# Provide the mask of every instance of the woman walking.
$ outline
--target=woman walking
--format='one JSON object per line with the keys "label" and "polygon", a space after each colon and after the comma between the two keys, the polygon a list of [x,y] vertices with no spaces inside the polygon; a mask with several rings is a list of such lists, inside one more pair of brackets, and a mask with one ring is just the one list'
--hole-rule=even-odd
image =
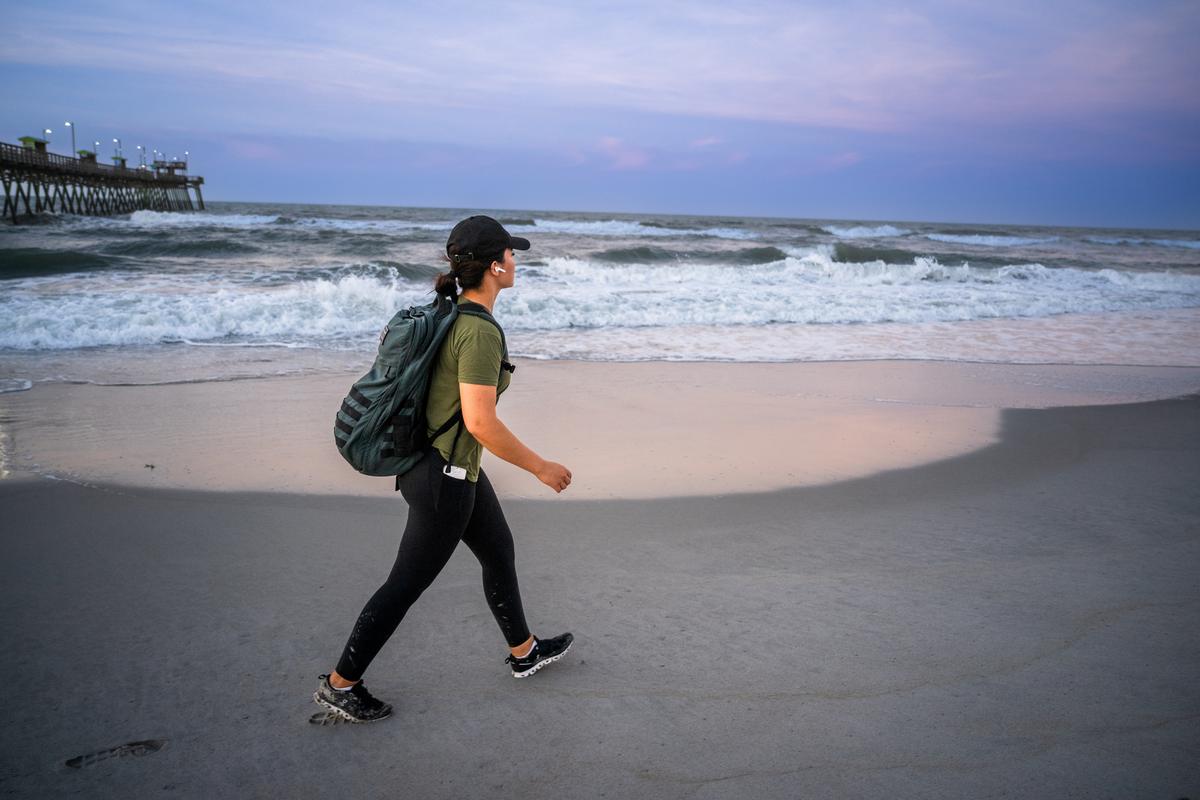
{"label": "woman walking", "polygon": [[461,407],[462,421],[434,439],[422,460],[397,481],[410,510],[391,574],[364,606],[334,671],[320,677],[314,701],[350,720],[363,723],[388,717],[392,706],[371,696],[361,677],[413,603],[443,569],[460,540],[466,543],[482,566],[484,594],[511,652],[506,660],[515,678],[527,677],[562,657],[573,643],[572,633],[541,639],[531,635],[526,623],[515,570],[513,538],[492,486],[480,464],[483,446],[495,455],[526,470],[559,493],[571,483],[571,472],[563,465],[545,460],[525,445],[496,416],[496,401],[509,384],[515,367],[508,363],[503,332],[490,315],[500,290],[514,286],[515,275],[514,249],[529,250],[529,240],[511,236],[496,219],[480,215],[463,220],[452,229],[445,251],[450,270],[437,278],[436,293],[457,299],[460,313],[440,350],[431,377],[426,418],[431,425],[451,418]]}

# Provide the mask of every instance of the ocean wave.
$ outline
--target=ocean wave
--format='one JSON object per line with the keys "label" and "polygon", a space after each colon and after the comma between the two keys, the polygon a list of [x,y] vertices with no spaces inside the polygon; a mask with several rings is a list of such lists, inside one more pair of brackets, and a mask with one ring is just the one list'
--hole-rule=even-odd
{"label": "ocean wave", "polygon": [[448,235],[456,221],[436,222],[420,222],[401,220],[377,219],[343,219],[312,217],[295,218],[290,224],[303,228],[313,228],[352,232],[357,231],[371,231],[407,232],[416,231],[443,231]]}
{"label": "ocean wave", "polygon": [[[337,244],[337,253],[341,256],[358,256],[382,258],[392,253],[396,245],[394,237],[381,233],[362,233],[339,240]],[[296,231],[288,231],[289,235],[296,236]]]}
{"label": "ocean wave", "polygon": [[741,229],[724,227],[712,227],[695,230],[689,234],[695,235],[729,239],[746,240],[759,238],[759,234],[755,232]]}
{"label": "ocean wave", "polygon": [[233,255],[246,255],[260,252],[260,248],[241,239],[227,238],[191,239],[181,238],[177,235],[162,239],[142,238],[103,245],[103,253],[130,256],[150,256],[218,258]]}
{"label": "ocean wave", "polygon": [[12,248],[0,251],[0,280],[9,280],[108,269],[120,263],[119,259],[96,253],[72,250],[41,248]]}
{"label": "ocean wave", "polygon": [[1200,240],[1158,239],[1123,237],[1085,237],[1085,241],[1098,244],[1113,245],[1127,245],[1131,246],[1150,245],[1190,249],[1200,249]]}
{"label": "ocean wave", "polygon": [[198,227],[242,228],[273,224],[279,219],[279,215],[227,214],[220,214],[208,212],[163,212],[148,210],[140,210],[132,213],[127,220],[116,218],[105,221],[148,228],[168,227],[173,228]]}
{"label": "ocean wave", "polygon": [[909,230],[895,227],[891,225],[869,226],[840,226],[830,225],[820,228],[825,232],[843,238],[864,238],[897,237],[909,234]]}
{"label": "ocean wave", "polygon": [[[458,220],[431,221],[416,221],[397,219],[353,219],[280,215],[219,214],[208,212],[173,212],[137,211],[125,223],[145,228],[166,227],[176,228],[187,227],[239,228],[280,226],[287,227],[324,229],[349,232],[357,231],[407,233],[418,231],[443,231],[448,234]],[[733,239],[752,239],[758,237],[754,231],[732,227],[709,227],[669,226],[632,220],[582,220],[526,218],[506,218],[505,226],[512,233],[548,233],[605,236],[696,236]]]}
{"label": "ocean wave", "polygon": [[[358,231],[403,233],[418,231],[443,231],[448,234],[458,220],[428,221],[378,218],[356,219],[325,217],[282,215],[227,214],[208,212],[176,212],[136,211],[126,219],[93,220],[93,222],[121,224],[141,228],[177,228],[200,227],[223,228],[288,227],[354,232]],[[698,236],[735,239],[750,239],[758,237],[755,232],[734,227],[709,227],[667,226],[657,223],[615,219],[603,220],[521,218],[506,218],[505,226],[510,232],[530,234],[543,233],[607,236]]]}
{"label": "ocean wave", "polygon": [[771,263],[785,259],[788,254],[776,247],[752,247],[735,250],[720,250],[714,251],[676,250],[649,245],[635,247],[613,248],[594,253],[589,258],[608,263],[645,264],[676,262],[692,262],[705,261],[730,265]]}
{"label": "ocean wave", "polygon": [[[644,226],[671,229],[694,229],[693,224],[676,219],[664,220],[642,220],[638,221]],[[740,228],[745,227],[745,220],[734,218],[711,218],[714,222],[720,226],[734,228]]]}
{"label": "ocean wave", "polygon": [[220,285],[284,288],[297,283],[320,280],[335,281],[349,277],[367,278],[378,281],[383,285],[407,285],[412,289],[426,289],[433,286],[434,278],[443,270],[432,264],[379,259],[369,261],[328,265],[296,267],[285,269],[263,269],[249,270],[237,275],[212,273],[208,274],[195,273],[189,276],[185,282],[183,278],[178,279],[179,291],[200,289]]}
{"label": "ocean wave", "polygon": [[0,347],[18,349],[61,349],[99,346],[262,339],[296,343],[361,334],[381,326],[397,308],[432,299],[431,291],[416,288],[406,280],[386,281],[375,277],[347,275],[333,280],[321,278],[296,282],[270,289],[222,286],[204,294],[163,291],[93,293],[81,292],[67,296],[48,297],[23,293],[0,298],[4,319],[0,324]]}
{"label": "ocean wave", "polygon": [[432,286],[435,277],[444,270],[439,266],[428,263],[402,262],[390,260],[378,260],[365,263],[348,264],[331,267],[310,268],[297,272],[297,277],[309,280],[323,278],[330,280],[337,280],[343,277],[365,277],[379,280],[387,285],[398,284],[405,281],[427,288]]}
{"label": "ocean wave", "polygon": [[759,236],[754,231],[725,227],[688,228],[682,227],[663,227],[635,221],[614,219],[604,220],[555,220],[536,218],[533,225],[519,225],[507,226],[510,233],[523,234],[552,233],[597,236],[615,236],[638,237],[653,236],[670,237],[697,236],[732,239],[753,239]]}
{"label": "ocean wave", "polygon": [[[549,258],[545,267],[518,272],[518,289],[498,308],[497,317],[511,330],[537,330],[689,325],[734,326],[780,323],[831,324],[886,322],[930,322],[1200,306],[1200,276],[1175,273],[1051,268],[1034,263],[993,268],[942,264],[931,258],[916,258],[909,264],[835,262],[828,249],[815,248],[767,264],[665,263],[646,265],[608,263],[567,257]],[[415,280],[398,264],[353,266],[276,285],[245,285],[215,280],[186,287],[166,281],[140,289],[125,283],[108,291],[76,286],[70,292],[10,291],[0,296],[0,348],[54,349],[170,342],[219,343],[266,343],[270,346],[314,346],[329,339],[369,338],[396,309],[432,299],[428,282]]]}
{"label": "ocean wave", "polygon": [[427,222],[391,219],[345,219],[333,217],[312,217],[275,214],[233,214],[210,212],[167,212],[139,210],[126,217],[97,218],[91,217],[78,217],[73,219],[72,224],[83,227],[149,230],[195,228],[240,230],[258,228],[266,229],[295,228],[355,232],[359,231],[405,233],[424,231],[444,231],[448,233],[456,221]]}
{"label": "ocean wave", "polygon": [[1023,246],[1049,243],[1057,241],[1061,238],[1057,236],[1041,237],[1025,237],[1006,235],[964,234],[924,233],[924,238],[939,242],[993,247],[1016,246]]}
{"label": "ocean wave", "polygon": [[860,263],[877,261],[899,264],[913,263],[916,258],[922,257],[928,254],[897,248],[877,247],[841,242],[837,242],[834,247],[834,260],[845,263]]}
{"label": "ocean wave", "polygon": [[[879,261],[889,264],[905,265],[915,263],[916,259],[931,257],[929,251],[866,245],[855,242],[837,242],[833,247],[833,260],[844,263],[863,263]],[[968,263],[973,267],[1003,267],[1011,262],[999,254],[994,255],[990,254],[947,253],[943,252],[936,255],[939,262],[948,263]],[[1064,266],[1060,261],[1055,261],[1056,266]]]}

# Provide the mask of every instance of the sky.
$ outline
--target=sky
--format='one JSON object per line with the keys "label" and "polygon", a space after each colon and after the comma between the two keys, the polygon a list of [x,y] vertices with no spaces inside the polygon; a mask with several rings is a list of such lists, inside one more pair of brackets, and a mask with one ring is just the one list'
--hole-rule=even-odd
{"label": "sky", "polygon": [[176,156],[190,152],[190,171],[205,177],[205,199],[538,210],[574,210],[877,220],[1200,228],[1200,1],[1087,2],[1047,0],[891,2],[473,2],[210,1],[167,4],[67,0],[51,5],[8,1],[0,54],[0,142],[52,128],[51,151],[71,151],[66,119],[76,123],[78,149],[101,140],[101,156],[110,159],[115,136],[133,164],[138,144]]}

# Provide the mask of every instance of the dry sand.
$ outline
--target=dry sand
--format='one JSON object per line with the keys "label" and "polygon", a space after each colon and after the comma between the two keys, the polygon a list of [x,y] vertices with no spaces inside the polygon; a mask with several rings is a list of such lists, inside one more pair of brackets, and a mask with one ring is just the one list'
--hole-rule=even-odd
{"label": "dry sand", "polygon": [[[270,460],[276,482],[326,468],[281,461],[310,452],[293,440],[309,427],[326,437],[320,379],[294,380],[282,426],[252,382],[180,387],[44,387],[4,398],[2,442],[10,476],[0,483],[0,609],[9,694],[0,731],[0,795],[19,797],[411,797],[415,798],[1184,797],[1200,794],[1200,490],[1200,397],[1127,404],[1129,394],[1195,389],[1196,372],[1085,369],[883,365],[789,365],[792,369],[681,365],[666,386],[652,382],[662,364],[576,370],[523,364],[503,411],[512,426],[553,453],[569,433],[627,464],[621,442],[642,442],[652,420],[678,433],[719,418],[750,438],[747,462],[691,465],[693,478],[723,469],[733,490],[709,497],[503,499],[516,538],[523,597],[535,632],[574,631],[578,644],[568,657],[525,682],[508,677],[503,644],[482,596],[477,563],[461,547],[366,674],[371,691],[396,705],[395,717],[372,726],[309,725],[316,675],[331,668],[359,610],[389,569],[404,520],[404,501],[384,488],[373,498],[311,493],[195,491],[133,485],[163,477],[137,463],[126,485],[98,481],[96,451],[141,461],[156,437],[120,439],[112,420],[139,421],[166,437],[163,476],[179,475],[181,460],[213,479],[212,456],[231,442],[212,437],[228,429],[280,445]],[[815,484],[755,493],[741,472],[766,450],[786,451],[806,434],[831,453],[863,408],[889,419],[906,451],[894,462],[874,460],[887,424],[857,443],[848,478],[829,473],[806,476]],[[44,459],[78,457],[80,483],[15,473],[32,448]],[[924,435],[960,430],[948,455],[922,450],[917,465],[879,470],[912,459]],[[141,757],[77,758],[145,739],[162,745]],[[795,411],[772,425],[734,404],[718,413],[701,398],[757,403],[759,412]],[[645,397],[625,432],[612,402]],[[78,430],[76,449],[42,444],[64,428]],[[586,420],[567,432],[540,422],[560,415]],[[649,493],[681,485],[665,472]]]}

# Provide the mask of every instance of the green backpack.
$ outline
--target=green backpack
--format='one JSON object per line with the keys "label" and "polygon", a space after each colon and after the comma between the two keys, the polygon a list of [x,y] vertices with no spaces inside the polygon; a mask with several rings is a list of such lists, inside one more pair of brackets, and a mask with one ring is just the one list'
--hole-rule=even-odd
{"label": "green backpack", "polygon": [[334,435],[338,451],[353,468],[366,475],[379,476],[403,475],[420,461],[428,444],[461,420],[461,409],[437,428],[433,436],[427,436],[426,407],[432,371],[441,346],[460,313],[484,317],[495,324],[495,320],[479,305],[461,309],[452,297],[439,297],[427,305],[407,308],[396,313],[380,334],[378,353],[371,370],[355,382],[336,413]]}

